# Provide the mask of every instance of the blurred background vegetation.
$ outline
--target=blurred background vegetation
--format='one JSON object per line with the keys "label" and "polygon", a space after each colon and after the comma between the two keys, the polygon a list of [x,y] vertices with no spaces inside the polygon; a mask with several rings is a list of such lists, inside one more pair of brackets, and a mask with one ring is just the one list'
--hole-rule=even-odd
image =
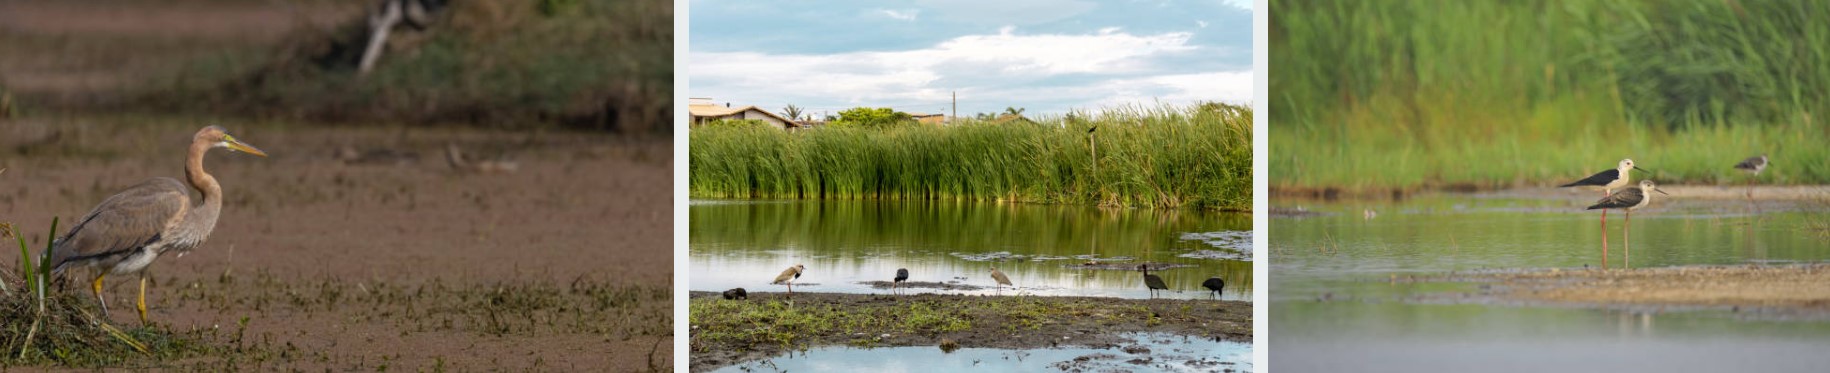
{"label": "blurred background vegetation", "polygon": [[378,0],[314,0],[247,2],[219,0],[191,0],[166,2],[107,1],[91,2],[7,2],[0,7],[0,91],[10,90],[12,111],[22,115],[64,113],[145,113],[270,119],[316,123],[400,123],[416,125],[468,125],[495,128],[560,127],[632,132],[666,132],[671,125],[673,2],[666,0],[452,0],[427,28],[397,27],[372,72],[357,74],[355,63],[369,39],[369,16]]}
{"label": "blurred background vegetation", "polygon": [[1477,2],[1411,1],[1271,1],[1269,107],[1277,116],[1270,126],[1269,172],[1273,189],[1286,193],[1324,189],[1370,190],[1550,186],[1613,167],[1623,157],[1657,173],[1638,175],[1666,183],[1739,183],[1747,180],[1730,167],[1745,157],[1770,153],[1772,164],[1761,183],[1810,184],[1830,182],[1830,148],[1821,144],[1830,134],[1830,22],[1830,2],[1753,1],[1737,0]]}

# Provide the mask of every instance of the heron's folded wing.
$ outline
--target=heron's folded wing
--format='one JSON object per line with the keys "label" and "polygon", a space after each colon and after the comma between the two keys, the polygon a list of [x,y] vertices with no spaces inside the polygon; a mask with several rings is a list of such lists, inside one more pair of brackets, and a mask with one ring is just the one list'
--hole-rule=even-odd
{"label": "heron's folded wing", "polygon": [[106,199],[55,242],[50,263],[55,270],[71,261],[116,255],[135,250],[158,239],[168,228],[175,224],[189,206],[190,195],[182,183],[170,178],[156,178],[127,189]]}

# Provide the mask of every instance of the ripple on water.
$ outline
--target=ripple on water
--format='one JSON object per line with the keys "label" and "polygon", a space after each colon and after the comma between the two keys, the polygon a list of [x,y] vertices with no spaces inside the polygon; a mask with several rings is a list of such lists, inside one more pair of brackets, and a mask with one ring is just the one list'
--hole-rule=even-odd
{"label": "ripple on water", "polygon": [[1160,333],[1126,333],[1128,342],[1102,348],[1082,347],[1025,349],[962,348],[947,352],[935,346],[918,346],[871,348],[840,346],[818,347],[789,355],[723,367],[718,372],[784,372],[834,371],[853,372],[886,371],[1000,372],[1015,371],[1120,371],[1248,372],[1253,370],[1251,344]]}
{"label": "ripple on water", "polygon": [[1179,257],[1199,259],[1220,259],[1248,261],[1252,259],[1251,255],[1252,247],[1252,231],[1217,231],[1215,232],[1184,233],[1179,239],[1186,241],[1197,241],[1217,249],[1213,250],[1203,249],[1179,255]]}

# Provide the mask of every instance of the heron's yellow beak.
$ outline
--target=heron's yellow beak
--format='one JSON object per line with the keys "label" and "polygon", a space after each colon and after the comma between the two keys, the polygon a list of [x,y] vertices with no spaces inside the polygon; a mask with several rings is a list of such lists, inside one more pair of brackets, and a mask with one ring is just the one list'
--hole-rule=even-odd
{"label": "heron's yellow beak", "polygon": [[224,137],[224,141],[226,145],[230,150],[248,153],[257,156],[266,157],[267,154],[255,147],[237,140],[231,136],[225,135]]}

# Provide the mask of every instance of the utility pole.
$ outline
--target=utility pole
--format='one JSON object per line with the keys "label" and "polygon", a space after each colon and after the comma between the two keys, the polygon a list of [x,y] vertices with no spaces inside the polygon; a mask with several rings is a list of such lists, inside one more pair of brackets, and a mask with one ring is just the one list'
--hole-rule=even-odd
{"label": "utility pole", "polygon": [[950,122],[952,120],[957,119],[957,91],[952,91],[952,119],[947,120]]}

